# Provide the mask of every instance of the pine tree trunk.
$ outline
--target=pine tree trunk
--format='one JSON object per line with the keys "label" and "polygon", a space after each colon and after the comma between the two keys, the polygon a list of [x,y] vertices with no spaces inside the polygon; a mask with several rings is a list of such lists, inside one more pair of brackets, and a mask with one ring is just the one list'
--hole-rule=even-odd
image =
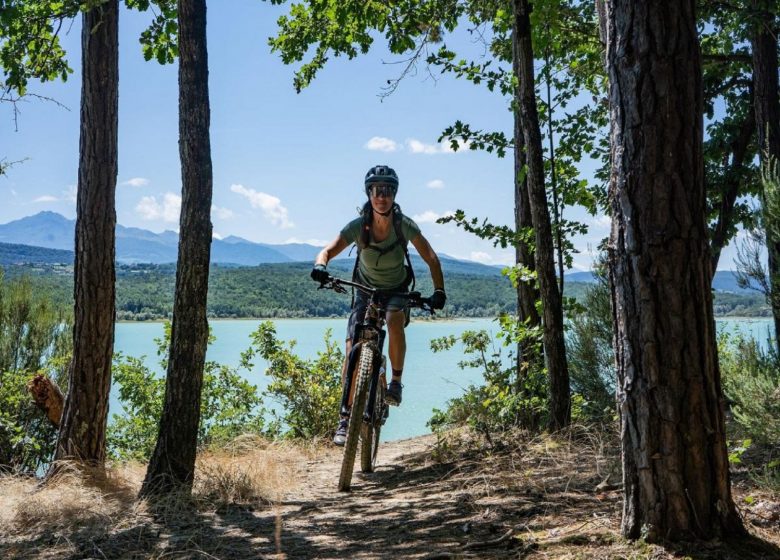
{"label": "pine tree trunk", "polygon": [[209,130],[210,119],[206,35],[206,0],[178,0],[179,33],[179,109],[180,155],[182,170],[182,206],[180,222],[180,236],[171,339],[164,406],[157,443],[141,491],[142,495],[162,494],[181,488],[189,488],[193,482],[205,357],[208,335],[206,311],[212,227],[210,217],[213,185]]}
{"label": "pine tree trunk", "polygon": [[[525,143],[520,119],[517,109],[514,113],[514,143],[515,211],[515,232],[521,232],[533,228],[527,185]],[[517,281],[517,299],[518,321],[530,328],[541,326],[541,319],[536,308],[536,303],[540,297],[533,281]],[[530,365],[538,361],[542,358],[536,348],[536,344],[521,340],[518,344],[517,353],[517,391],[521,390],[520,386]],[[518,242],[515,248],[516,252],[516,264],[531,271],[535,271],[535,266],[532,247],[528,243]]]}
{"label": "pine tree trunk", "polygon": [[702,85],[694,0],[614,0],[608,3],[608,67],[612,131],[612,171],[610,190],[613,223],[610,244],[610,270],[615,330],[614,343],[617,367],[625,498],[622,525],[624,536],[634,539],[644,535],[649,541],[701,539],[738,534],[744,530],[731,497],[724,425],[724,406],[716,348],[710,284],[711,266],[705,218],[706,208],[702,146]]}
{"label": "pine tree trunk", "polygon": [[[772,9],[773,4],[767,0],[752,0],[752,6],[756,22],[752,37],[753,79],[755,116],[761,164],[763,168],[772,162],[780,163],[780,100],[778,100],[778,68],[776,15]],[[770,290],[770,301],[774,320],[776,349],[780,352],[780,284],[780,241],[766,227],[766,243],[767,247]]]}
{"label": "pine tree trunk", "polygon": [[110,0],[82,14],[82,83],[77,208],[75,235],[73,356],[70,368],[68,387],[54,460],[75,459],[94,467],[103,467],[106,451],[106,433],[114,335],[115,303],[115,194],[117,175],[118,99],[118,0]]}
{"label": "pine tree trunk", "polygon": [[544,182],[544,177],[541,134],[536,103],[530,19],[530,6],[527,0],[513,0],[514,19],[513,38],[513,58],[519,84],[516,93],[517,112],[519,110],[526,155],[528,196],[535,235],[536,246],[534,251],[539,290],[543,307],[544,347],[550,387],[550,427],[555,430],[570,424],[570,395],[569,378],[564,339],[562,301],[555,275],[555,256],[552,232]]}

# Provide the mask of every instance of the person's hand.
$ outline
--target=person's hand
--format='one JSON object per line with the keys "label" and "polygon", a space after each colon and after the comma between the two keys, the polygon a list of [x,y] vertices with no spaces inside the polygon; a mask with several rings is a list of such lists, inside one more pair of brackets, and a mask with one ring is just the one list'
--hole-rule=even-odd
{"label": "person's hand", "polygon": [[321,264],[316,264],[313,268],[310,275],[312,279],[318,282],[323,283],[327,282],[330,276],[327,271],[325,265]]}
{"label": "person's hand", "polygon": [[446,292],[442,289],[436,289],[430,299],[432,309],[442,310],[446,302]]}

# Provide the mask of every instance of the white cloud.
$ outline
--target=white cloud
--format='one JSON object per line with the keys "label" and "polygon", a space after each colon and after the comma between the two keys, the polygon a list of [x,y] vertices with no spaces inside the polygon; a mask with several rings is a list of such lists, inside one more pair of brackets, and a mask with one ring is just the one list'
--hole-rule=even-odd
{"label": "white cloud", "polygon": [[481,263],[486,264],[493,264],[493,257],[489,254],[485,252],[477,251],[472,251],[470,254],[470,260]]}
{"label": "white cloud", "polygon": [[40,196],[33,200],[34,203],[40,203],[55,202],[59,200],[58,198],[50,195],[42,195],[44,196]]}
{"label": "white cloud", "polygon": [[450,210],[446,211],[442,214],[439,214],[431,210],[427,210],[421,214],[416,214],[411,218],[417,223],[435,223],[438,219],[443,217],[448,216],[454,215],[454,212]]}
{"label": "white cloud", "polygon": [[212,236],[213,238],[218,240],[222,240],[224,236],[221,234],[215,231],[212,231]]}
{"label": "white cloud", "polygon": [[591,225],[597,228],[606,229],[611,228],[611,217],[606,215],[600,215],[594,217],[591,222]]}
{"label": "white cloud", "polygon": [[435,179],[430,181],[425,185],[429,188],[434,189],[442,189],[446,186],[445,185],[444,181],[440,179]]}
{"label": "white cloud", "polygon": [[165,193],[162,202],[158,202],[155,196],[146,196],[142,198],[136,206],[136,212],[145,220],[161,220],[168,222],[175,223],[179,221],[181,206],[181,197],[172,193]]}
{"label": "white cloud", "polygon": [[217,218],[225,220],[226,219],[232,218],[234,214],[233,211],[227,208],[212,205],[211,209],[212,215],[216,216]]}
{"label": "white cloud", "polygon": [[438,154],[461,153],[468,150],[469,142],[460,142],[460,147],[456,153],[451,146],[449,140],[446,140],[438,144],[427,144],[419,140],[412,138],[406,139],[406,145],[409,151],[414,154],[425,154],[427,155]]}
{"label": "white cloud", "polygon": [[313,238],[307,239],[302,239],[295,237],[291,237],[284,241],[284,244],[306,244],[313,245],[319,247],[323,247],[329,243],[328,241],[320,239]]}
{"label": "white cloud", "polygon": [[149,180],[145,178],[139,177],[135,177],[121,183],[122,186],[141,187],[145,186],[149,184]]}
{"label": "white cloud", "polygon": [[232,184],[231,191],[245,197],[253,208],[260,209],[265,216],[274,224],[284,229],[293,227],[294,223],[289,220],[288,213],[288,209],[281,204],[281,200],[277,197],[253,189],[247,188],[239,184]]}
{"label": "white cloud", "polygon": [[391,139],[378,136],[374,136],[365,144],[365,148],[372,151],[391,152],[397,151],[400,147],[398,143]]}

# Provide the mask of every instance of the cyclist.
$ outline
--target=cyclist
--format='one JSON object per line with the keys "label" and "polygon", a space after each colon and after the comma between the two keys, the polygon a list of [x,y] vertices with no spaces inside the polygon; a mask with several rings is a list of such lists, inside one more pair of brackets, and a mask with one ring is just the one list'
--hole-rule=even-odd
{"label": "cyclist", "polygon": [[[401,213],[400,207],[395,203],[399,182],[396,172],[388,166],[378,165],[368,170],[364,182],[365,192],[368,198],[359,217],[346,225],[337,237],[318,254],[311,275],[314,280],[322,282],[328,279],[327,263],[354,242],[359,249],[355,267],[354,280],[378,289],[405,293],[414,278],[405,242],[410,241],[429,268],[434,288],[430,303],[434,309],[442,309],[446,301],[443,276],[439,259],[415,222]],[[386,398],[388,403],[397,406],[402,403],[402,377],[406,347],[404,328],[410,319],[405,297],[396,296],[388,299],[386,322],[389,339],[388,350],[393,375],[387,389]],[[350,355],[352,340],[356,326],[362,322],[370,299],[362,292],[356,291],[347,330],[346,357]],[[336,445],[345,445],[348,417],[342,416],[333,440]],[[346,359],[342,373],[342,384],[346,381]]]}

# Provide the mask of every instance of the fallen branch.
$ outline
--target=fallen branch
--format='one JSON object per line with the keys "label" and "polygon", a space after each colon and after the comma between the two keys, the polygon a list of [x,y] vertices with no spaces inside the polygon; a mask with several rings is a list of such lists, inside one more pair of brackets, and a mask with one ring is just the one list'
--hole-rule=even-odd
{"label": "fallen branch", "polygon": [[27,384],[27,388],[32,397],[34,402],[47,416],[54,427],[59,428],[59,426],[64,406],[64,397],[62,392],[55,382],[40,372],[32,378]]}
{"label": "fallen branch", "polygon": [[472,549],[477,549],[488,548],[498,546],[508,541],[512,537],[514,533],[514,529],[509,529],[506,533],[499,537],[498,538],[486,541],[476,542],[469,543],[463,546],[463,550]]}

